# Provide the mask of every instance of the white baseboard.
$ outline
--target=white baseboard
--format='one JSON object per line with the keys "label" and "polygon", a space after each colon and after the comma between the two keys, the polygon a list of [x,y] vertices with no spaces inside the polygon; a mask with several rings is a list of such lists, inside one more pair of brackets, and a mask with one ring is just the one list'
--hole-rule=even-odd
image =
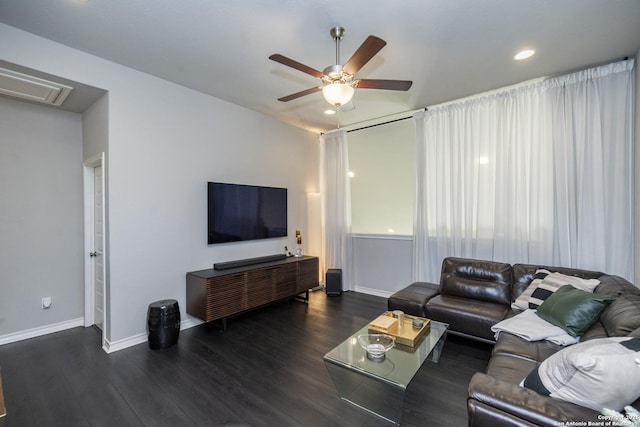
{"label": "white baseboard", "polygon": [[193,317],[189,317],[186,319],[181,320],[181,328],[179,329],[183,330],[191,328],[199,325],[204,323],[206,323],[201,320]]}
{"label": "white baseboard", "polygon": [[385,291],[373,288],[369,288],[356,285],[354,291],[368,294],[382,297],[387,298],[393,294],[394,292],[389,291]]}
{"label": "white baseboard", "polygon": [[0,336],[0,345],[16,342],[53,333],[81,326],[84,326],[84,317],[70,320],[22,331]]}
{"label": "white baseboard", "polygon": [[117,351],[140,344],[147,342],[147,332],[138,334],[119,340],[114,341],[112,342],[105,339],[103,343],[103,350],[107,353],[111,353]]}
{"label": "white baseboard", "polygon": [[[146,332],[112,342],[105,340],[103,344],[103,350],[107,353],[112,353],[133,346],[148,342],[148,336]],[[183,330],[205,323],[193,317],[186,318],[188,319],[181,320],[180,329]]]}

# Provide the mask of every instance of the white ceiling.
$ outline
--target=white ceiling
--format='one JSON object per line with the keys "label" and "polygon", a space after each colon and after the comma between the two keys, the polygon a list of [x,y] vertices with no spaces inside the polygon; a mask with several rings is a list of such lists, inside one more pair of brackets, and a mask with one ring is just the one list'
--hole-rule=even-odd
{"label": "white ceiling", "polygon": [[[345,62],[369,34],[385,39],[387,44],[356,76],[361,78],[413,80],[414,84],[408,92],[356,89],[354,111],[339,113],[342,126],[436,104],[539,77],[563,73],[636,55],[640,49],[640,0],[348,0],[344,1],[306,0],[17,0],[0,0],[0,21],[38,35],[274,117],[284,122],[317,132],[335,128],[337,118],[322,114],[328,106],[319,92],[283,104],[277,98],[318,85],[319,81],[308,75],[269,60],[269,55],[279,53],[320,71],[335,62],[335,46],[329,34],[330,28],[340,25],[347,30],[341,46],[341,63]],[[511,58],[522,48],[534,48],[538,53],[532,58],[518,63]]]}

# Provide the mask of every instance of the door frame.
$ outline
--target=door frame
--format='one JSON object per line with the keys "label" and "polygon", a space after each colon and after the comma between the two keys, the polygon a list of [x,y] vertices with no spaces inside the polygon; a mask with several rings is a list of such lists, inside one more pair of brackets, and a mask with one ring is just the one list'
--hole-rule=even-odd
{"label": "door frame", "polygon": [[103,178],[102,183],[103,234],[104,238],[103,243],[103,282],[104,286],[103,293],[103,312],[102,345],[105,346],[108,335],[109,324],[107,320],[107,315],[109,308],[107,305],[108,298],[106,297],[108,289],[108,284],[106,280],[106,270],[108,265],[107,258],[108,254],[107,245],[106,224],[107,220],[106,213],[106,201],[105,184],[106,178],[105,157],[105,153],[103,152],[88,159],[83,162],[84,218],[84,295],[84,327],[92,326],[95,322],[94,315],[94,268],[95,266],[94,259],[88,255],[94,250],[94,202],[95,192],[94,185],[95,167],[102,167]]}

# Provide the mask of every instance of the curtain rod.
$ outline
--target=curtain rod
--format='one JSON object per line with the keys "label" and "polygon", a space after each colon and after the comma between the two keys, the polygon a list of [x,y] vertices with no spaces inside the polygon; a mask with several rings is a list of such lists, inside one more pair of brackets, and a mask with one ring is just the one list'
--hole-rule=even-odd
{"label": "curtain rod", "polygon": [[348,130],[346,132],[348,133],[367,129],[379,126],[393,123],[401,121],[412,118],[414,116],[409,116],[401,118],[400,118],[379,123]]}
{"label": "curtain rod", "polygon": [[[352,129],[346,130],[347,133],[354,132],[352,131],[357,131],[388,124],[405,120],[413,117],[413,114],[420,111],[426,111],[429,109],[426,107],[420,109],[411,111],[411,115],[404,117],[383,122]],[[320,135],[323,135],[328,132],[321,132]],[[401,113],[396,113],[399,114],[403,114]],[[376,119],[371,119],[374,120]]]}

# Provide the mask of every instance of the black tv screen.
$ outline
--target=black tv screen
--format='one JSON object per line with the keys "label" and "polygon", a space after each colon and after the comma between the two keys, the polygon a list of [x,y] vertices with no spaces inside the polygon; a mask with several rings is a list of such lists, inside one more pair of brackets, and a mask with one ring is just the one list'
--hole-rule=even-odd
{"label": "black tv screen", "polygon": [[232,242],[282,237],[287,237],[287,188],[281,188],[210,182],[208,182],[208,244]]}

